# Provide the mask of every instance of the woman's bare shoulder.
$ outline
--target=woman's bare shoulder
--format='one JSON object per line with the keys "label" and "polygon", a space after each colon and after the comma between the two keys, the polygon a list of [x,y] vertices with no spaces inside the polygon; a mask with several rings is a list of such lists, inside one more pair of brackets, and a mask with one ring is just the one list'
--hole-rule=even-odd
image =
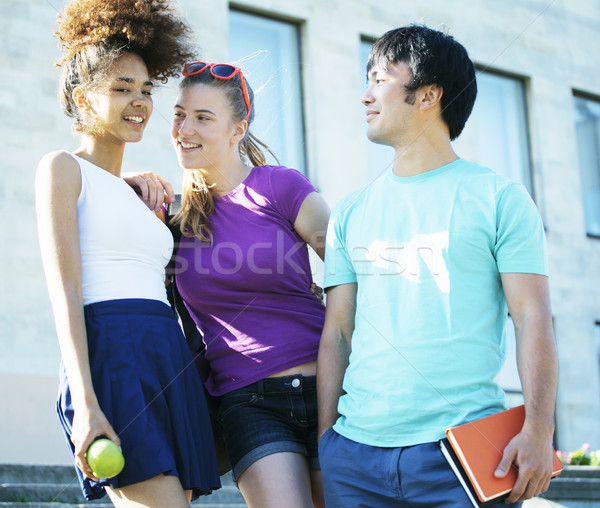
{"label": "woman's bare shoulder", "polygon": [[65,193],[74,192],[78,194],[81,187],[81,178],[78,161],[69,153],[65,151],[55,151],[44,155],[38,164],[36,175],[36,188],[44,187],[56,189],[59,193]]}

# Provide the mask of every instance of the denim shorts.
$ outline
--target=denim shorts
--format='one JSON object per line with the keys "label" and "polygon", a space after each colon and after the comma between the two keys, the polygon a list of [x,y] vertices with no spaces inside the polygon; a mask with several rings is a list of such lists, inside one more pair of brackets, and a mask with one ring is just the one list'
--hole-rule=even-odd
{"label": "denim shorts", "polygon": [[304,376],[298,375],[268,378],[226,394],[219,399],[218,415],[223,425],[223,430],[234,481],[252,464],[263,457],[280,452],[291,452],[303,454],[308,459],[309,470],[319,470],[317,439],[317,409],[316,376]]}

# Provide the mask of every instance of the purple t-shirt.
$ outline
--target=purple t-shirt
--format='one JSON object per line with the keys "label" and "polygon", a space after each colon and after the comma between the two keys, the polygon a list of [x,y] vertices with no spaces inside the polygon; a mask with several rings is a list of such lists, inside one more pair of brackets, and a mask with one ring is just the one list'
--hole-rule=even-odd
{"label": "purple t-shirt", "polygon": [[209,393],[218,396],[247,385],[281,371],[316,359],[324,318],[324,307],[310,291],[312,279],[307,246],[292,227],[305,197],[316,191],[307,178],[297,171],[283,167],[260,166],[253,168],[247,178],[228,195],[214,197],[215,209],[209,220],[214,244],[183,236],[178,252],[177,283],[181,294],[199,329],[203,332],[211,373],[205,384]]}

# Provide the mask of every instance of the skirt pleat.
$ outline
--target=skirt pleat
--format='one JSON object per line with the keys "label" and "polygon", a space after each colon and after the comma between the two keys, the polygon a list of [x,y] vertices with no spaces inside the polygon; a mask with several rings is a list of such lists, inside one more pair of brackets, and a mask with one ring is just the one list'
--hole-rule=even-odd
{"label": "skirt pleat", "polygon": [[[100,407],[120,438],[125,464],[123,471],[114,478],[97,482],[87,478],[76,468],[84,495],[89,500],[103,497],[105,484],[118,488],[144,481],[160,474],[177,476],[185,490],[192,490],[194,498],[220,488],[220,482],[209,415],[203,387],[188,347],[172,309],[158,300],[127,299],[102,302],[85,306],[85,315],[90,363],[93,385]],[[59,419],[73,453],[74,448],[70,441],[73,418],[73,411],[66,372],[62,367],[57,405]]]}

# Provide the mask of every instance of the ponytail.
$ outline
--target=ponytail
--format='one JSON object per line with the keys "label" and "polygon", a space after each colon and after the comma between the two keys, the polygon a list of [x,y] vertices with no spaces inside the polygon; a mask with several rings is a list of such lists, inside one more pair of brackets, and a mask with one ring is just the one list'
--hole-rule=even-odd
{"label": "ponytail", "polygon": [[239,148],[239,152],[242,159],[246,159],[252,166],[262,166],[266,165],[266,159],[263,150],[266,150],[275,160],[280,165],[279,161],[275,155],[266,144],[261,141],[251,133],[248,131],[246,135],[240,143]]}

